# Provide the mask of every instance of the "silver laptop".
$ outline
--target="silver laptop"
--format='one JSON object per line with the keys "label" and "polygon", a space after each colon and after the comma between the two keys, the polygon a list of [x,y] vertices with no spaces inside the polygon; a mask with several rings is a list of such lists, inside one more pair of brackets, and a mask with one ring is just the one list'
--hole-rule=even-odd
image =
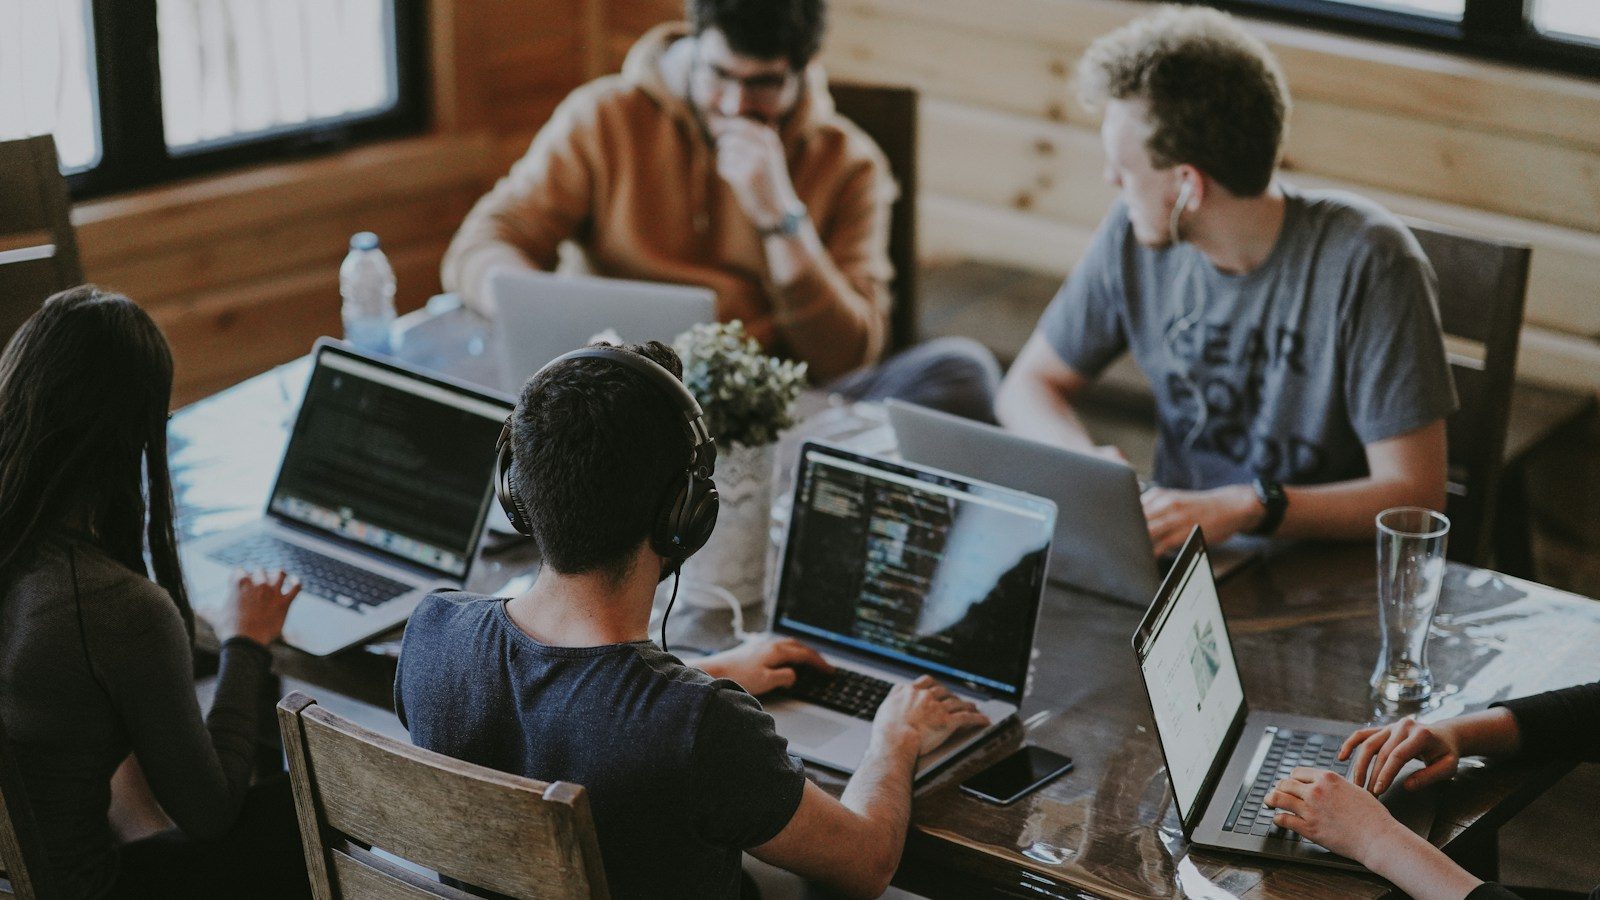
{"label": "silver laptop", "polygon": [[[1301,765],[1347,773],[1348,763],[1336,760],[1339,746],[1360,724],[1251,709],[1245,696],[1201,530],[1195,527],[1132,639],[1184,834],[1192,845],[1353,869],[1363,867],[1271,823],[1274,811],[1263,806],[1264,796],[1295,767]],[[1399,785],[1422,764],[1412,761],[1381,798],[1398,820],[1420,835],[1428,835],[1436,810],[1436,791],[1408,792]]]}
{"label": "silver laptop", "polygon": [[469,574],[491,496],[496,437],[512,406],[510,399],[353,350],[324,338],[313,349],[313,368],[262,519],[183,545],[182,559],[197,607],[203,612],[224,599],[229,575],[235,568],[285,570],[302,580],[302,593],[291,607],[283,634],[284,642],[315,655],[326,655],[368,639],[404,622],[429,589],[461,586]]}
{"label": "silver laptop", "polygon": [[771,631],[811,643],[839,670],[831,676],[803,669],[795,686],[763,703],[793,752],[811,762],[849,774],[859,766],[870,740],[872,716],[891,687],[928,673],[977,706],[992,720],[988,728],[962,730],[919,760],[916,778],[926,777],[1016,714],[1024,695],[1055,517],[1055,505],[1043,498],[817,443],[806,443],[802,449]]}
{"label": "silver laptop", "polygon": [[503,388],[515,392],[526,379],[556,357],[590,343],[595,336],[609,330],[625,342],[659,341],[667,343],[694,325],[715,321],[715,293],[703,287],[502,269],[490,274],[487,291],[495,316],[494,339]]}
{"label": "silver laptop", "polygon": [[1133,468],[1112,460],[1068,450],[1013,434],[1004,429],[891,399],[886,404],[902,457],[909,461],[964,474],[1054,500],[1058,510],[1049,574],[1052,580],[1144,608],[1160,584],[1159,570],[1140,501],[1140,484]]}

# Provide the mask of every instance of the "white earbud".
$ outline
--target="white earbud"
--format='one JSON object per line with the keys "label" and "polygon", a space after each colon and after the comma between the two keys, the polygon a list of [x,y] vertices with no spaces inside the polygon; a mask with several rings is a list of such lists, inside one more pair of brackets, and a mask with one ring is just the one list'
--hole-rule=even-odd
{"label": "white earbud", "polygon": [[1178,195],[1169,217],[1169,235],[1171,243],[1175,245],[1181,243],[1182,239],[1179,229],[1179,224],[1182,213],[1192,195],[1192,183],[1186,178],[1182,180]]}

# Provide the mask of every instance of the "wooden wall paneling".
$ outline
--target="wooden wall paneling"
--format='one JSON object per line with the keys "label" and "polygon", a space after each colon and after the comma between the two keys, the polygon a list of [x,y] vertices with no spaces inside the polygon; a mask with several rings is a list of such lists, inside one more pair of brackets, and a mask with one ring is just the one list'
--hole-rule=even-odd
{"label": "wooden wall paneling", "polygon": [[1036,214],[925,191],[919,198],[918,214],[919,244],[924,260],[981,259],[1021,268],[1050,273],[1065,277],[1087,249],[1093,230]]}
{"label": "wooden wall paneling", "polygon": [[481,182],[490,142],[483,136],[449,136],[408,140],[370,146],[331,157],[284,165],[269,166],[77,205],[72,212],[87,272],[116,259],[190,244],[264,218],[305,219],[381,197],[405,196],[440,186]]}
{"label": "wooden wall paneling", "polygon": [[[1462,56],[1343,36],[1319,30],[1245,19],[1246,26],[1271,47],[1288,73],[1295,96],[1318,97],[1348,106],[1382,108],[1414,116],[1600,149],[1600,83],[1470,59]],[[989,0],[980,6],[961,0],[834,0],[830,41],[851,40],[857,26],[870,21],[941,27],[979,42],[992,38],[1052,47],[1070,56],[1072,63],[1092,39],[1150,11],[1150,4],[1131,0]],[[890,40],[876,45],[890,50],[913,42]]]}
{"label": "wooden wall paneling", "polygon": [[481,193],[477,184],[447,187],[442,191],[377,197],[313,217],[286,219],[267,219],[243,224],[232,231],[160,253],[132,255],[98,268],[91,276],[103,286],[123,292],[152,307],[172,298],[221,290],[288,272],[336,269],[347,252],[350,235],[363,230],[378,234],[386,254],[421,243],[430,243],[454,230],[442,223],[459,222]]}
{"label": "wooden wall paneling", "polygon": [[[159,306],[149,310],[174,349],[176,362],[174,403],[183,404],[307,352],[317,335],[341,333],[337,264],[256,280],[228,290],[215,291]],[[397,305],[403,312],[420,307],[438,288],[438,265],[449,237],[394,250],[388,254],[397,277]]]}

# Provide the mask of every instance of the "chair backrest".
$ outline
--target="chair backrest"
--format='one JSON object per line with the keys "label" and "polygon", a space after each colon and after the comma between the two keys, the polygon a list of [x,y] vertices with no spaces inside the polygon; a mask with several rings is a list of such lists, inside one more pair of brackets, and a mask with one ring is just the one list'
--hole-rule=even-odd
{"label": "chair backrest", "polygon": [[0,722],[0,896],[13,896],[22,900],[47,900],[55,894],[49,883],[49,875],[43,856],[43,849],[20,778],[10,754],[9,741],[4,725]]}
{"label": "chair backrest", "polygon": [[65,178],[61,175],[53,138],[48,135],[0,143],[0,346],[16,329],[51,294],[82,283],[83,279],[70,214],[70,205]]}
{"label": "chair backrest", "polygon": [[1465,234],[1415,220],[1407,222],[1438,276],[1440,322],[1450,344],[1450,362],[1461,406],[1447,424],[1449,447],[1449,495],[1447,513],[1451,517],[1450,558],[1477,565],[1487,564],[1491,541],[1494,500],[1499,486],[1531,256],[1530,247]]}
{"label": "chair backrest", "polygon": [[303,694],[294,691],[279,704],[278,711],[313,892],[319,900],[379,898],[467,898],[471,895],[371,852],[374,848],[470,886],[524,900],[608,897],[608,891],[587,796],[582,787],[564,782],[543,783],[460,761],[388,738],[327,711]]}
{"label": "chair backrest", "polygon": [[892,352],[911,346],[918,340],[918,253],[916,236],[918,97],[916,89],[907,87],[841,83],[831,83],[829,88],[837,111],[867,133],[885,154],[893,177],[899,186],[899,194],[892,210],[888,252],[895,273],[889,289],[893,299],[887,348]]}

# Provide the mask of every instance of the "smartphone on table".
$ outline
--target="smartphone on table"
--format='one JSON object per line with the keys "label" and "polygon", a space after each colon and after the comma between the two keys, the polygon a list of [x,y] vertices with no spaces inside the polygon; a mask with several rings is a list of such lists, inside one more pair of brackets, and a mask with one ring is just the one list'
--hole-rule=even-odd
{"label": "smartphone on table", "polygon": [[959,785],[962,791],[999,805],[1007,805],[1030,793],[1073,768],[1073,759],[1036,745],[1025,745],[1018,750],[971,777]]}

